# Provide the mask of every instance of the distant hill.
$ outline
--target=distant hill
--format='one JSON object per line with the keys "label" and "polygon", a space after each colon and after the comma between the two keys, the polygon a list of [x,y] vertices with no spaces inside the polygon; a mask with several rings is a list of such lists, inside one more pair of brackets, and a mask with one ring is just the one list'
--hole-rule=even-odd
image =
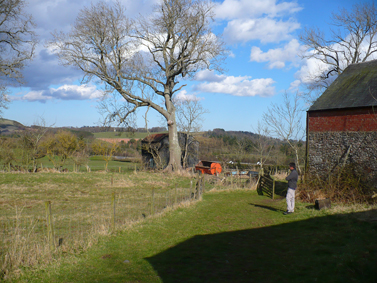
{"label": "distant hill", "polygon": [[16,121],[0,118],[0,134],[3,135],[10,135],[26,129],[27,127]]}

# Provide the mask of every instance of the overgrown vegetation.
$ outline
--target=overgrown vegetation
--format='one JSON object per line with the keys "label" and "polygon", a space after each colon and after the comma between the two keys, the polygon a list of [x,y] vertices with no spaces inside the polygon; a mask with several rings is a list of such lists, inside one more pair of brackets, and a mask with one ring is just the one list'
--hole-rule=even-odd
{"label": "overgrown vegetation", "polygon": [[377,193],[375,187],[375,180],[371,180],[368,175],[368,173],[359,166],[355,164],[350,164],[338,169],[325,177],[312,176],[308,175],[306,177],[306,182],[302,183],[299,188],[300,188],[298,197],[303,201],[309,203],[314,203],[316,199],[328,198],[337,203],[355,204],[356,203],[377,203]]}

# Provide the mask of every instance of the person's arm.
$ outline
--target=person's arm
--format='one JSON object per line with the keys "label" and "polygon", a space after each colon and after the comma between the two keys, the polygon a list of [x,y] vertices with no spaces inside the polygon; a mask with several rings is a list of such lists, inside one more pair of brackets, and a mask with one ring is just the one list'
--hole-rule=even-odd
{"label": "person's arm", "polygon": [[285,179],[288,181],[292,179],[293,179],[294,175],[293,177],[293,171],[291,171],[291,172]]}

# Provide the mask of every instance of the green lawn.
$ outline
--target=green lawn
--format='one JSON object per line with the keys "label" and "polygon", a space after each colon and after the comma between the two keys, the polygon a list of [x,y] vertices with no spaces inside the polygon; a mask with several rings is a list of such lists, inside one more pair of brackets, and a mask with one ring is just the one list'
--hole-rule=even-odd
{"label": "green lawn", "polygon": [[206,193],[202,201],[188,207],[183,207],[167,213],[162,217],[152,217],[114,236],[102,238],[99,244],[80,256],[68,257],[60,263],[34,273],[28,273],[16,282],[210,282],[376,282],[377,242],[376,207],[368,208],[359,205],[358,209],[337,207],[328,210],[316,211],[312,205],[298,203],[294,214],[285,216],[281,213],[286,209],[284,199],[272,200],[257,195],[255,191],[237,190]]}

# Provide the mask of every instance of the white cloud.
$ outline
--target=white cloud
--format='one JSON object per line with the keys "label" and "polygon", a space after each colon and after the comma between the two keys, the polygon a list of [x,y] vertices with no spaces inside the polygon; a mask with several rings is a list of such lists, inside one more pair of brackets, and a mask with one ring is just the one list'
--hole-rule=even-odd
{"label": "white cloud", "polygon": [[294,81],[290,84],[290,88],[288,89],[293,90],[297,90],[301,84],[301,81],[300,80],[296,80]]}
{"label": "white cloud", "polygon": [[258,40],[264,43],[279,42],[290,39],[291,37],[290,33],[299,28],[300,28],[300,24],[293,20],[284,21],[280,20],[278,21],[274,19],[268,18],[261,18],[257,19],[239,19],[230,21],[227,26],[224,30],[224,36],[227,42],[235,43],[238,42],[247,42],[253,40]]}
{"label": "white cloud", "polygon": [[47,101],[56,100],[54,99],[61,100],[85,100],[96,99],[102,96],[102,91],[97,90],[95,86],[89,85],[64,85],[57,88],[52,88],[45,90],[31,91],[21,97],[13,98],[13,100],[37,101],[45,103]]}
{"label": "white cloud", "polygon": [[241,18],[255,17],[259,17],[265,15],[269,15],[270,17],[274,17],[299,12],[302,8],[295,2],[284,2],[277,4],[277,0],[226,0],[215,8],[216,17],[220,19],[228,19],[226,20]]}
{"label": "white cloud", "polygon": [[295,2],[284,2],[277,4],[275,0],[257,0],[253,1],[247,0],[226,0],[216,8],[216,17],[220,20],[225,20],[229,21],[224,31],[224,36],[227,42],[233,43],[246,42],[253,40],[259,40],[263,43],[278,42],[292,38],[291,33],[300,28],[300,24],[294,19],[288,16],[303,9]]}
{"label": "white cloud", "polygon": [[259,96],[264,97],[271,96],[275,94],[274,80],[270,78],[264,79],[253,79],[252,81],[250,76],[237,76],[239,77],[232,76],[218,75],[212,72],[208,71],[199,72],[195,78],[200,81],[207,81],[196,86],[195,89],[199,91],[213,93],[223,93],[230,94],[234,96]]}
{"label": "white cloud", "polygon": [[301,60],[298,55],[303,52],[303,47],[296,39],[292,39],[291,41],[282,48],[273,49],[269,49],[267,52],[263,52],[259,47],[253,46],[251,50],[250,61],[261,62],[268,62],[268,69],[279,68],[283,68],[286,66],[286,62],[291,62],[294,66],[298,67]]}
{"label": "white cloud", "polygon": [[204,99],[198,97],[194,94],[188,94],[186,90],[181,90],[183,91],[178,92],[174,98],[174,100],[181,101],[198,101]]}
{"label": "white cloud", "polygon": [[202,70],[204,71],[200,71],[195,75],[195,79],[196,81],[219,82],[223,81],[226,77],[225,75],[219,75],[215,74],[215,72],[208,70]]}

